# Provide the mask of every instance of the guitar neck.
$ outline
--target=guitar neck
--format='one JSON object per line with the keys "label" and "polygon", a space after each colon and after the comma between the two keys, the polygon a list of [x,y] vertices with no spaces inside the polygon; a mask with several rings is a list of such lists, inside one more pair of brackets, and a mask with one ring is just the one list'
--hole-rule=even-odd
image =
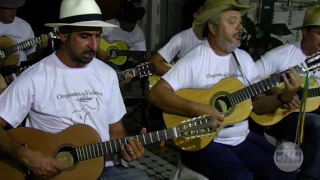
{"label": "guitar neck", "polygon": [[151,51],[137,51],[123,50],[119,50],[118,52],[118,56],[122,56],[135,57],[146,57],[148,52],[151,52],[152,56],[155,52]]}
{"label": "guitar neck", "polygon": [[120,139],[113,140],[105,142],[79,147],[76,148],[76,152],[78,159],[78,161],[82,161],[91,159],[109,154],[117,153],[117,152],[121,151],[121,145],[124,144],[128,144],[127,139],[130,138],[136,139],[144,145],[146,145],[162,141],[162,140],[166,140],[171,139],[178,136],[176,134],[175,128],[171,129],[168,129],[159,131],[151,132],[146,134],[138,135]]}
{"label": "guitar neck", "polygon": [[125,80],[125,78],[124,74],[127,72],[133,76],[134,78],[136,75],[134,69],[129,69],[124,71],[118,72],[117,71],[117,75],[120,82],[121,81]]}
{"label": "guitar neck", "polygon": [[14,52],[28,48],[36,44],[41,43],[41,37],[38,37],[28,40],[25,41],[9,47],[5,49],[6,53],[9,54],[14,53]]}
{"label": "guitar neck", "polygon": [[308,89],[308,98],[316,97],[320,96],[320,88],[311,88],[313,89]]}

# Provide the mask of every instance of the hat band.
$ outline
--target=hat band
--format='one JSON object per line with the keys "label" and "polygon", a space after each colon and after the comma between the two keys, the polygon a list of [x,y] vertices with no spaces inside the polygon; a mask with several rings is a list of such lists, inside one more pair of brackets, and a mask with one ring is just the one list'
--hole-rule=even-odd
{"label": "hat band", "polygon": [[84,15],[79,15],[63,18],[59,20],[61,24],[62,23],[73,23],[85,21],[102,21],[102,15],[100,14],[86,14]]}

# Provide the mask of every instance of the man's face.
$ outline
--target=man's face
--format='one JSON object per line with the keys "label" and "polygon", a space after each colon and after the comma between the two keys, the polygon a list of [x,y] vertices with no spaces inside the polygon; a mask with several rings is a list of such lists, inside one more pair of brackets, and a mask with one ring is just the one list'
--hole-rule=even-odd
{"label": "man's face", "polygon": [[5,24],[8,24],[13,22],[15,18],[17,10],[18,9],[10,9],[4,8],[0,8],[0,21]]}
{"label": "man's face", "polygon": [[101,32],[101,28],[81,27],[74,27],[73,29],[72,27],[72,31],[73,32],[62,35],[63,41],[64,39],[66,45],[66,49],[70,59],[74,62],[80,65],[84,65],[90,63],[95,55],[96,52],[99,46],[102,30]]}
{"label": "man's face", "polygon": [[215,34],[214,34],[217,38],[218,39],[217,43],[220,43],[220,47],[221,46],[229,52],[231,52],[236,48],[238,48],[241,44],[241,36],[243,28],[241,24],[241,13],[238,11],[233,10],[224,11],[220,18],[220,20],[218,26],[215,30]]}
{"label": "man's face", "polygon": [[302,31],[304,38],[305,39],[306,39],[308,43],[308,47],[310,52],[313,53],[320,51],[320,27],[316,27],[314,28],[308,29],[310,30],[305,29]]}

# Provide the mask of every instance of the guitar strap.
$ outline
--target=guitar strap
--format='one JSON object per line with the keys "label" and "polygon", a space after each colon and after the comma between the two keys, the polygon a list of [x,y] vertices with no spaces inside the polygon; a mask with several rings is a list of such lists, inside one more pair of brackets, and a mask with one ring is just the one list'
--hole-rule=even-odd
{"label": "guitar strap", "polygon": [[251,85],[250,82],[244,72],[235,54],[233,50],[232,54],[234,57],[239,69],[244,77],[247,81],[249,85]]}

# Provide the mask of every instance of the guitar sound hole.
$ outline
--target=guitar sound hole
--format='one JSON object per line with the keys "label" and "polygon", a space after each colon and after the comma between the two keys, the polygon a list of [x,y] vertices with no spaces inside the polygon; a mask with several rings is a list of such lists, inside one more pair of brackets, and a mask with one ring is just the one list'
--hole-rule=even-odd
{"label": "guitar sound hole", "polygon": [[72,147],[65,146],[60,149],[59,150],[56,154],[56,158],[61,164],[64,170],[67,170],[74,167],[74,166],[78,160],[77,157],[76,150]]}
{"label": "guitar sound hole", "polygon": [[117,50],[115,49],[110,49],[109,54],[110,57],[112,58],[116,58],[117,56]]}
{"label": "guitar sound hole", "polygon": [[221,96],[217,98],[214,103],[214,107],[220,112],[224,114],[226,114],[229,110],[231,108],[230,104],[225,96]]}

